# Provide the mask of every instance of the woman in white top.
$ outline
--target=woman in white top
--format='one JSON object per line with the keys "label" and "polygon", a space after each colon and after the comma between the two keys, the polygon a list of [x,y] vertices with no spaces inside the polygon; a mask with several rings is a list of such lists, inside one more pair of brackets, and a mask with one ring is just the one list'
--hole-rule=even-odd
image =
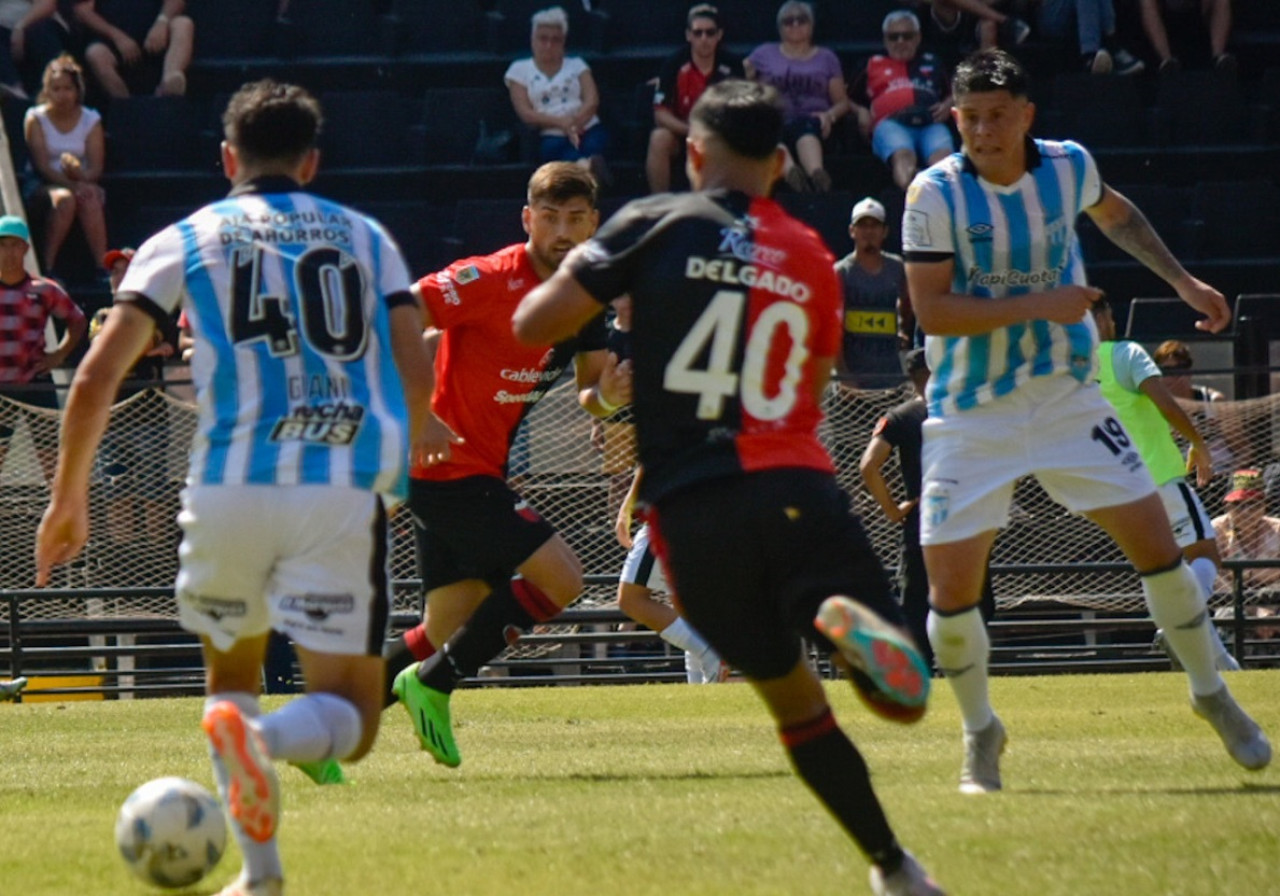
{"label": "woman in white top", "polygon": [[51,210],[45,229],[43,260],[46,272],[55,271],[58,254],[74,221],[79,220],[95,262],[101,264],[108,247],[104,210],[105,194],[98,182],[103,172],[105,149],[103,129],[99,112],[83,105],[85,88],[82,70],[72,56],[65,54],[50,62],[45,70],[38,105],[28,110],[24,122],[24,131],[32,166],[43,182],[40,191],[47,194]]}
{"label": "woman in white top", "polygon": [[599,103],[599,92],[587,64],[579,57],[566,57],[565,50],[568,28],[568,16],[560,6],[536,12],[532,17],[532,58],[519,59],[510,65],[504,76],[515,112],[522,122],[540,131],[540,161],[580,161],[599,178],[604,174],[603,157],[606,141],[605,130],[596,114]]}

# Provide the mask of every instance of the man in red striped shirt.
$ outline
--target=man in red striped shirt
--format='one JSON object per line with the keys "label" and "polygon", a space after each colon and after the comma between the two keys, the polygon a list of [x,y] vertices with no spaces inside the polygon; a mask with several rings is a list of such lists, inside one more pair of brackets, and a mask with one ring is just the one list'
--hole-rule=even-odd
{"label": "man in red striped shirt", "polygon": [[[31,241],[27,224],[15,215],[0,216],[0,396],[22,404],[44,408],[57,408],[57,401],[49,373],[64,362],[86,332],[88,319],[56,281],[28,275],[24,261]],[[20,416],[27,416],[47,479],[56,463],[57,421],[41,415],[24,415],[9,402],[0,402],[0,464],[4,459]],[[51,317],[62,321],[65,326],[61,340],[51,352],[46,346],[46,328]]]}

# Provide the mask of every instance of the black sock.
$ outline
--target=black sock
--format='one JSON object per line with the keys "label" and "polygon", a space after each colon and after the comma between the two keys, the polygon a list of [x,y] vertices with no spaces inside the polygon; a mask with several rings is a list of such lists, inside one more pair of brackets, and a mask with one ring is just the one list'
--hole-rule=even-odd
{"label": "black sock", "polygon": [[404,636],[400,635],[385,644],[383,654],[386,665],[385,679],[386,691],[384,695],[384,709],[396,703],[397,698],[392,689],[395,677],[405,668],[417,661],[414,655],[407,645]]}
{"label": "black sock", "polygon": [[438,653],[419,665],[418,679],[430,688],[450,694],[463,679],[477,674],[480,668],[518,640],[527,629],[554,616],[561,609],[524,579],[501,584],[482,602],[465,625],[454,634]]}
{"label": "black sock", "polygon": [[865,762],[856,748],[836,723],[829,708],[822,715],[806,723],[781,729],[779,733],[798,775],[819,798],[872,862],[891,875],[902,865],[904,854],[891,829],[872,786]]}

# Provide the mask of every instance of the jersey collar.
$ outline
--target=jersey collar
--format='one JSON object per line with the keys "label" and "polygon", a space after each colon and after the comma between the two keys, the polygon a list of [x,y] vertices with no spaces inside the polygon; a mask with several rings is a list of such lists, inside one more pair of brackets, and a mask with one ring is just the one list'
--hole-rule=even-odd
{"label": "jersey collar", "polygon": [[301,184],[289,177],[281,175],[268,175],[248,180],[234,186],[229,193],[229,198],[249,194],[284,193],[297,192],[302,189]]}

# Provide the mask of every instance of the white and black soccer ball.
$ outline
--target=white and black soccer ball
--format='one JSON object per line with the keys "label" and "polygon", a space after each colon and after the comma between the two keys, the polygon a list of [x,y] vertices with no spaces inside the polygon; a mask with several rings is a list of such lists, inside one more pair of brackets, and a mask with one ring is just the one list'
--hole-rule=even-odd
{"label": "white and black soccer ball", "polygon": [[180,777],[165,777],[148,781],[130,794],[121,807],[115,825],[115,838],[120,853],[134,874],[147,883],[164,888],[180,888],[196,883],[217,865],[226,847],[227,827],[225,817],[218,800],[198,783]]}

